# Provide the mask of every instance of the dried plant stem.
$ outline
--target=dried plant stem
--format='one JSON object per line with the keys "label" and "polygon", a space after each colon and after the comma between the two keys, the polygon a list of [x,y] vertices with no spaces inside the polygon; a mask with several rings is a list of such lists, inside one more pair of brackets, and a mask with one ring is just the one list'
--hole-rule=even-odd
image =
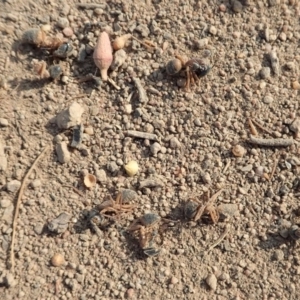
{"label": "dried plant stem", "polygon": [[78,194],[84,198],[85,198],[85,195],[78,189],[71,185],[65,184],[61,186],[66,187],[72,188],[72,189]]}
{"label": "dried plant stem", "polygon": [[138,39],[134,36],[132,34],[132,38],[141,44],[146,47],[146,48],[151,50],[156,48],[156,47],[152,42],[147,40],[147,41],[144,42]]}
{"label": "dried plant stem", "polygon": [[125,132],[126,135],[131,137],[140,138],[146,139],[153,140],[157,141],[157,135],[150,133],[138,131],[133,130],[129,130]]}
{"label": "dried plant stem", "polygon": [[272,132],[264,127],[259,123],[255,120],[253,118],[252,121],[257,127],[263,131],[267,132],[268,134],[272,135]]}
{"label": "dried plant stem", "polygon": [[120,90],[120,87],[118,86],[117,85],[112,79],[108,77],[107,80],[115,89]]}
{"label": "dried plant stem", "polygon": [[272,169],[271,174],[269,178],[269,180],[270,182],[273,177],[275,173],[275,171],[279,161],[279,158],[277,157],[274,162]]}
{"label": "dried plant stem", "polygon": [[145,90],[142,85],[140,80],[138,78],[134,77],[133,76],[133,80],[137,88],[139,95],[139,99],[140,103],[146,103],[148,102],[148,98]]}
{"label": "dried plant stem", "polygon": [[252,135],[257,136],[258,134],[258,133],[254,125],[253,124],[252,120],[249,118],[248,120],[248,124],[250,128],[250,131]]}
{"label": "dried plant stem", "polygon": [[228,233],[230,228],[230,225],[228,224],[225,225],[225,229],[224,231],[218,239],[208,248],[207,252],[209,252],[214,248],[221,243]]}
{"label": "dried plant stem", "polygon": [[291,146],[294,142],[294,140],[292,139],[285,139],[281,138],[269,139],[257,138],[253,136],[250,136],[250,138],[248,141],[249,143],[261,146],[272,147],[286,147]]}
{"label": "dried plant stem", "polygon": [[15,263],[14,249],[14,245],[16,233],[17,222],[19,214],[19,210],[24,190],[26,186],[26,183],[33,170],[38,162],[49,148],[49,146],[48,146],[44,148],[44,149],[35,160],[31,167],[28,171],[24,178],[21,186],[19,192],[14,212],[12,229],[12,233],[10,249],[9,262],[8,260],[7,267],[9,269],[14,269]]}
{"label": "dried plant stem", "polygon": [[99,8],[103,9],[107,6],[105,4],[101,4],[85,3],[78,3],[77,6],[78,8],[87,9],[95,9]]}

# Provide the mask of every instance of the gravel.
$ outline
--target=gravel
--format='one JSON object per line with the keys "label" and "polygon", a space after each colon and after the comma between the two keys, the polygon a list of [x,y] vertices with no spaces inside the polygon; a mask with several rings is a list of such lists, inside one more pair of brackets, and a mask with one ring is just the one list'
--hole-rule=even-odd
{"label": "gravel", "polygon": [[[296,21],[300,7],[298,1],[176,1],[172,3],[165,1],[82,3],[65,2],[58,7],[54,2],[39,0],[28,6],[22,2],[4,1],[1,6],[0,89],[0,216],[1,220],[0,299],[24,299],[41,297],[49,299],[236,299],[298,299],[299,254],[297,238],[290,240],[290,226],[299,226],[299,151],[298,147],[299,131],[299,48],[300,26]],[[91,57],[99,34],[105,30],[111,39],[130,33],[140,41],[131,38],[126,46],[115,55],[114,67],[107,72],[111,82],[103,82]],[[146,257],[137,239],[126,231],[132,222],[148,212],[157,213],[165,222],[161,234],[156,234],[154,244],[161,252],[155,257]],[[74,48],[71,55],[62,59],[51,56],[54,50],[20,44],[20,38],[25,30],[42,26],[48,37],[56,37],[71,42]],[[208,74],[185,90],[187,76],[183,69],[175,76],[167,75],[165,65],[179,54],[184,62],[192,58],[204,59],[212,68]],[[36,158],[47,145],[49,150],[37,165],[26,182],[17,223],[15,241],[16,265],[14,270],[6,270],[6,260],[9,254],[14,207],[17,194],[24,177]],[[97,215],[102,222],[97,226],[91,218],[103,201],[120,200],[117,196],[124,189],[132,189],[138,196],[128,204],[134,210],[111,218]],[[183,209],[186,201],[193,199],[202,206],[221,188],[223,192],[212,205],[220,210],[217,224],[212,224],[208,206],[199,222],[186,222]],[[44,61],[48,70],[60,70],[59,75],[43,80],[31,68],[31,59]],[[48,224],[64,212],[72,217],[57,232],[49,232]],[[84,125],[81,143],[77,148],[70,147],[75,126]],[[81,170],[95,175],[98,181],[93,188],[85,188]],[[140,171],[130,178],[123,167],[130,161],[137,161]],[[58,267],[51,266],[51,258],[57,253],[63,256],[65,262]],[[249,118],[253,121],[258,135],[250,139]],[[232,151],[237,144],[241,147],[237,157]],[[288,141],[285,148],[280,147],[278,141]],[[248,141],[265,141],[259,146]],[[17,54],[14,45],[19,45]]]}

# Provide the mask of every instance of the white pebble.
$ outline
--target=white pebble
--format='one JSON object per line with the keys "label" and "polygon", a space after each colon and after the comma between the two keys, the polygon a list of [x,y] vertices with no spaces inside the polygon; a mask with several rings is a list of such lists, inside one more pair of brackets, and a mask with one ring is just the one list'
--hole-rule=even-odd
{"label": "white pebble", "polygon": [[217,279],[215,275],[213,274],[211,274],[207,276],[206,281],[207,285],[211,288],[209,289],[216,290],[217,286]]}
{"label": "white pebble", "polygon": [[21,186],[21,182],[17,180],[13,180],[7,183],[7,190],[10,192],[17,192],[15,191],[19,190],[20,186]]}

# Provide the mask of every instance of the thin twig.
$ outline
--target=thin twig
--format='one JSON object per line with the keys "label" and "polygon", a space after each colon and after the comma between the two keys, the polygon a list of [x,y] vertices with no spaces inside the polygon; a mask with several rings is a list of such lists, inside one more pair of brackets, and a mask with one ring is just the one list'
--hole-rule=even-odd
{"label": "thin twig", "polygon": [[263,131],[264,131],[269,134],[272,135],[274,134],[269,130],[267,129],[262,125],[255,120],[253,118],[252,121],[257,127]]}
{"label": "thin twig", "polygon": [[277,157],[274,162],[272,169],[271,174],[269,178],[269,180],[270,182],[273,177],[275,173],[275,171],[279,161],[279,157]]}
{"label": "thin twig", "polygon": [[293,145],[294,141],[293,139],[289,139],[279,138],[269,139],[257,138],[253,136],[250,136],[250,140],[249,138],[248,141],[249,143],[261,146],[272,147],[287,147]]}
{"label": "thin twig", "polygon": [[112,79],[108,77],[107,80],[115,89],[119,90],[122,89],[118,86],[117,85]]}
{"label": "thin twig", "polygon": [[155,134],[144,132],[132,130],[128,130],[124,133],[128,136],[137,138],[141,138],[146,139],[153,140],[157,141],[158,139],[156,134]]}
{"label": "thin twig", "polygon": [[78,194],[84,198],[85,198],[85,195],[78,189],[71,185],[70,185],[65,184],[61,186],[66,187],[72,188],[77,194]]}
{"label": "thin twig", "polygon": [[250,128],[250,131],[252,135],[257,136],[258,134],[258,133],[254,125],[253,124],[252,120],[249,118],[248,119],[248,124]]}
{"label": "thin twig", "polygon": [[25,189],[27,180],[38,162],[49,148],[49,146],[48,146],[44,148],[44,149],[35,160],[30,168],[24,178],[21,186],[19,192],[15,208],[13,220],[12,231],[11,241],[10,250],[9,260],[7,263],[7,268],[10,269],[14,269],[15,262],[14,249],[14,245],[16,233],[17,222],[19,214],[19,210],[24,190]]}
{"label": "thin twig", "polygon": [[136,37],[132,35],[132,38],[137,41],[145,47],[150,50],[152,50],[156,48],[155,44],[154,44],[150,41],[148,40],[144,41],[144,42],[136,38]]}
{"label": "thin twig", "polygon": [[135,77],[132,78],[137,88],[139,95],[139,99],[140,103],[146,103],[148,102],[148,98],[146,92],[141,83],[140,79],[139,79]]}
{"label": "thin twig", "polygon": [[223,170],[222,173],[225,174],[225,173],[229,167],[231,163],[230,160],[228,160],[226,165]]}
{"label": "thin twig", "polygon": [[76,5],[78,8],[87,9],[95,9],[99,8],[103,9],[107,6],[105,4],[101,4],[85,3],[79,3]]}
{"label": "thin twig", "polygon": [[208,248],[207,252],[209,252],[214,248],[221,243],[228,233],[230,229],[230,224],[226,224],[225,226],[225,230],[224,231],[218,239]]}

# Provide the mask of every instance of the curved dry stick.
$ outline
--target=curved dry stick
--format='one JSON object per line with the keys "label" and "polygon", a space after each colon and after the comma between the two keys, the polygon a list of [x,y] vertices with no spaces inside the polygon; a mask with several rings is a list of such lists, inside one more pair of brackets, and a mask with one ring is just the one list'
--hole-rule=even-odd
{"label": "curved dry stick", "polygon": [[21,202],[21,200],[26,184],[26,182],[34,168],[43,155],[49,148],[49,146],[48,146],[44,148],[44,149],[40,154],[35,160],[31,167],[28,171],[24,178],[21,186],[19,192],[15,208],[13,219],[12,232],[10,250],[9,259],[7,263],[7,268],[10,269],[14,269],[15,262],[14,249],[14,244],[16,233],[17,222],[19,214],[19,210]]}

